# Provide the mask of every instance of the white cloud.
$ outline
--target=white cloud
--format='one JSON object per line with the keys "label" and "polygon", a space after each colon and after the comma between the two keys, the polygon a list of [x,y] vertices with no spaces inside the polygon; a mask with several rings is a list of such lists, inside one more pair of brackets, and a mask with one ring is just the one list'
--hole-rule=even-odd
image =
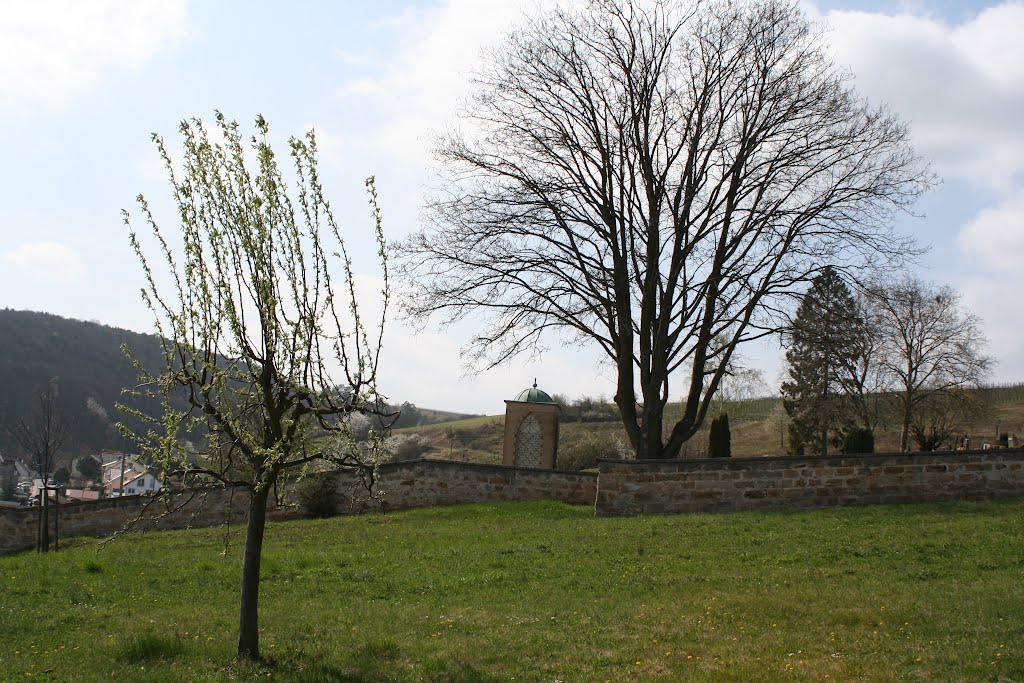
{"label": "white cloud", "polygon": [[989,341],[988,353],[998,361],[991,379],[997,382],[1015,382],[1024,381],[1024,347],[1020,342],[1023,330],[1016,294],[1024,290],[1024,273],[1002,273],[988,276],[981,267],[974,275],[966,280],[962,287],[963,301],[967,310],[977,315],[984,321],[983,330]]}
{"label": "white cloud", "polygon": [[891,15],[850,11],[832,11],[823,17],[833,29],[827,36],[839,63],[849,65],[856,76],[856,88],[876,102],[886,102],[911,123],[917,148],[935,161],[937,171],[947,178],[964,179],[980,187],[1002,193],[1012,188],[1013,176],[1024,170],[1024,126],[1019,125],[1024,107],[1024,42],[1018,38],[1024,30],[1024,4],[1013,2],[986,9],[965,24],[952,26],[934,18],[907,14]]}
{"label": "white cloud", "polygon": [[85,272],[85,266],[78,254],[65,245],[55,242],[24,243],[4,255],[5,262],[25,275],[37,281],[70,284],[79,279]]}
{"label": "white cloud", "polygon": [[418,406],[481,414],[500,414],[504,412],[504,400],[512,398],[536,379],[540,388],[550,393],[562,393],[572,396],[582,395],[612,397],[616,384],[605,367],[598,367],[596,353],[556,349],[539,359],[524,359],[473,375],[467,375],[456,339],[465,339],[469,334],[437,334],[425,331],[417,332],[399,323],[389,322],[382,355],[380,387],[392,400],[413,402]]}
{"label": "white cloud", "polygon": [[458,102],[468,94],[469,74],[478,63],[481,49],[494,44],[524,16],[524,11],[533,11],[543,3],[527,0],[449,0],[443,4],[428,10],[407,11],[379,23],[378,30],[394,30],[406,47],[395,56],[383,73],[352,80],[341,88],[341,96],[368,99],[381,112],[380,129],[373,137],[373,143],[398,161],[417,167],[425,166],[429,157],[430,135],[450,121]]}
{"label": "white cloud", "polygon": [[58,107],[67,105],[71,98],[94,87],[104,71],[111,68],[136,69],[161,50],[184,37],[187,33],[186,0],[32,0],[3,0],[0,9],[0,105],[10,105],[26,101]]}
{"label": "white cloud", "polygon": [[964,251],[976,257],[989,268],[993,268],[1001,271],[1024,271],[1024,187],[998,205],[982,210],[961,230],[958,241]]}
{"label": "white cloud", "polygon": [[1020,189],[998,205],[982,210],[961,231],[957,242],[971,264],[963,285],[965,303],[970,310],[985,320],[985,330],[991,344],[991,353],[1001,361],[995,375],[1001,380],[1008,381],[1024,379],[1024,347],[1020,342],[1024,329],[1016,297],[1024,288],[1024,189]]}

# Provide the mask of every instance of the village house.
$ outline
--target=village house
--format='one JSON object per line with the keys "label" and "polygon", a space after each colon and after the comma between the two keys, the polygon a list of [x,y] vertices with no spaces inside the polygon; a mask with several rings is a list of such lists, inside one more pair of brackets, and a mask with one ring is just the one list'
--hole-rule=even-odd
{"label": "village house", "polygon": [[102,455],[104,461],[101,467],[101,481],[106,496],[113,497],[124,495],[136,495],[157,493],[161,488],[161,482],[152,469],[141,462],[139,456],[114,452],[105,451]]}

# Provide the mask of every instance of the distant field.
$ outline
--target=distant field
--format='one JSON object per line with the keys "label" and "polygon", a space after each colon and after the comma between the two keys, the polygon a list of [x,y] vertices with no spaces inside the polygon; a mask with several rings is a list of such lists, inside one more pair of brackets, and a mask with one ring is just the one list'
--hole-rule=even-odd
{"label": "distant field", "polygon": [[[399,432],[422,434],[433,446],[426,456],[478,462],[500,463],[503,433],[504,415],[497,415],[451,421],[422,427],[408,428]],[[777,455],[786,453],[785,423],[778,418],[782,400],[774,396],[726,403],[724,408],[730,417],[733,456]],[[976,419],[966,429],[976,447],[996,442],[996,429],[1024,438],[1024,385],[984,387],[980,392],[984,408]],[[626,443],[625,431],[618,421],[602,422],[562,422],[560,438],[560,449],[570,448],[582,440],[599,439],[609,444]],[[876,452],[899,451],[899,426],[891,421],[882,422],[876,431]],[[684,458],[705,454],[707,431],[700,431],[684,448]],[[666,421],[678,419],[683,408],[677,402],[666,407]]]}
{"label": "distant field", "polygon": [[48,556],[29,554],[0,558],[0,680],[23,681],[395,681],[1024,681],[1024,499],[999,502],[852,508],[791,513],[743,513],[612,519],[594,517],[591,509],[548,503],[467,506],[270,525],[267,531],[261,602],[264,665],[234,663],[241,529],[197,530],[125,537],[97,553],[93,541],[73,540],[73,549]]}

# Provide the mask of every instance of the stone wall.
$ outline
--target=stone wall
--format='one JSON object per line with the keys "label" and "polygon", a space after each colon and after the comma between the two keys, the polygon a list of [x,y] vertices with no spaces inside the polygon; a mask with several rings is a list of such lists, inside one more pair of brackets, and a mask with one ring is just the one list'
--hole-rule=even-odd
{"label": "stone wall", "polygon": [[1024,495],[1024,450],[993,450],[950,453],[928,454],[852,455],[829,457],[771,457],[661,461],[599,461],[599,484],[595,506],[598,515],[631,515],[661,513],[732,511],[744,509],[794,508],[992,498]]}
{"label": "stone wall", "polygon": [[[373,501],[350,474],[336,474],[343,497],[338,510],[342,514],[372,509],[394,510],[443,505],[546,499],[595,506],[598,515],[614,515],[722,511],[758,508],[804,508],[859,504],[891,503],[1024,496],[1024,450],[992,450],[961,453],[875,455],[824,457],[777,457],[655,461],[600,461],[598,473],[569,472],[430,460],[395,463],[381,467],[374,491],[381,495]],[[168,529],[244,522],[247,498],[244,491],[215,491],[193,498],[177,497],[182,510],[164,517],[162,502],[144,496],[72,503],[60,506],[60,538],[81,535],[108,536],[142,515],[138,528]],[[33,547],[38,516],[36,508],[0,509],[0,555]],[[293,504],[269,509],[270,520],[296,519],[302,514]]]}
{"label": "stone wall", "polygon": [[436,460],[417,460],[383,465],[373,492],[381,494],[379,501],[366,501],[366,496],[350,475],[338,475],[342,491],[352,490],[356,497],[344,497],[342,511],[367,507],[389,510],[469,503],[482,503],[544,499],[576,504],[592,505],[597,491],[597,473],[573,472],[539,469],[514,468],[502,465],[486,465]]}
{"label": "stone wall", "polygon": [[[131,525],[133,530],[176,529],[191,527],[207,527],[225,523],[239,523],[245,520],[248,499],[246,491],[239,489],[234,492],[223,490],[212,490],[194,494],[178,494],[169,502],[177,510],[169,515],[167,503],[157,498],[146,496],[130,496],[92,501],[81,501],[49,507],[50,540],[52,544],[57,524],[60,539],[76,536],[109,536]],[[35,547],[39,515],[39,509],[34,506],[10,509],[0,509],[0,555]],[[298,518],[298,511],[293,507],[271,506],[268,510],[269,518],[275,520]]]}
{"label": "stone wall", "polygon": [[[592,505],[596,494],[597,474],[525,469],[434,460],[419,460],[382,466],[374,492],[381,494],[378,500],[368,500],[368,494],[351,475],[336,474],[344,497],[338,512],[349,513],[372,509],[392,510],[443,505],[542,499]],[[181,493],[173,502],[183,509],[165,516],[166,506],[158,499],[140,496],[78,502],[61,505],[59,511],[60,538],[86,535],[109,536],[137,519],[136,529],[172,529],[213,526],[227,522],[240,524],[246,518],[247,493],[243,490],[229,491],[215,490],[191,497]],[[38,520],[38,508],[0,508],[0,555],[34,547]],[[268,510],[270,520],[299,518],[302,512],[294,504],[278,507],[272,503]],[[51,540],[54,525],[51,506]]]}

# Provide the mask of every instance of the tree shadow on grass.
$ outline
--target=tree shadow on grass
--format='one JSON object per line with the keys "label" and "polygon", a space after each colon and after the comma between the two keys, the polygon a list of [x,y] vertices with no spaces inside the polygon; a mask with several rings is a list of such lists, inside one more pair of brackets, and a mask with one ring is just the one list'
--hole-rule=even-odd
{"label": "tree shadow on grass", "polygon": [[267,662],[264,666],[280,680],[299,683],[412,683],[422,681],[434,683],[497,683],[503,679],[482,671],[471,665],[445,658],[435,657],[421,663],[404,659],[398,645],[386,640],[365,644],[330,662],[323,650],[311,653],[295,650],[271,662]]}
{"label": "tree shadow on grass", "polygon": [[183,653],[185,649],[182,640],[175,636],[168,637],[153,633],[142,633],[128,638],[122,642],[115,653],[116,660],[126,664],[131,664],[173,660]]}

